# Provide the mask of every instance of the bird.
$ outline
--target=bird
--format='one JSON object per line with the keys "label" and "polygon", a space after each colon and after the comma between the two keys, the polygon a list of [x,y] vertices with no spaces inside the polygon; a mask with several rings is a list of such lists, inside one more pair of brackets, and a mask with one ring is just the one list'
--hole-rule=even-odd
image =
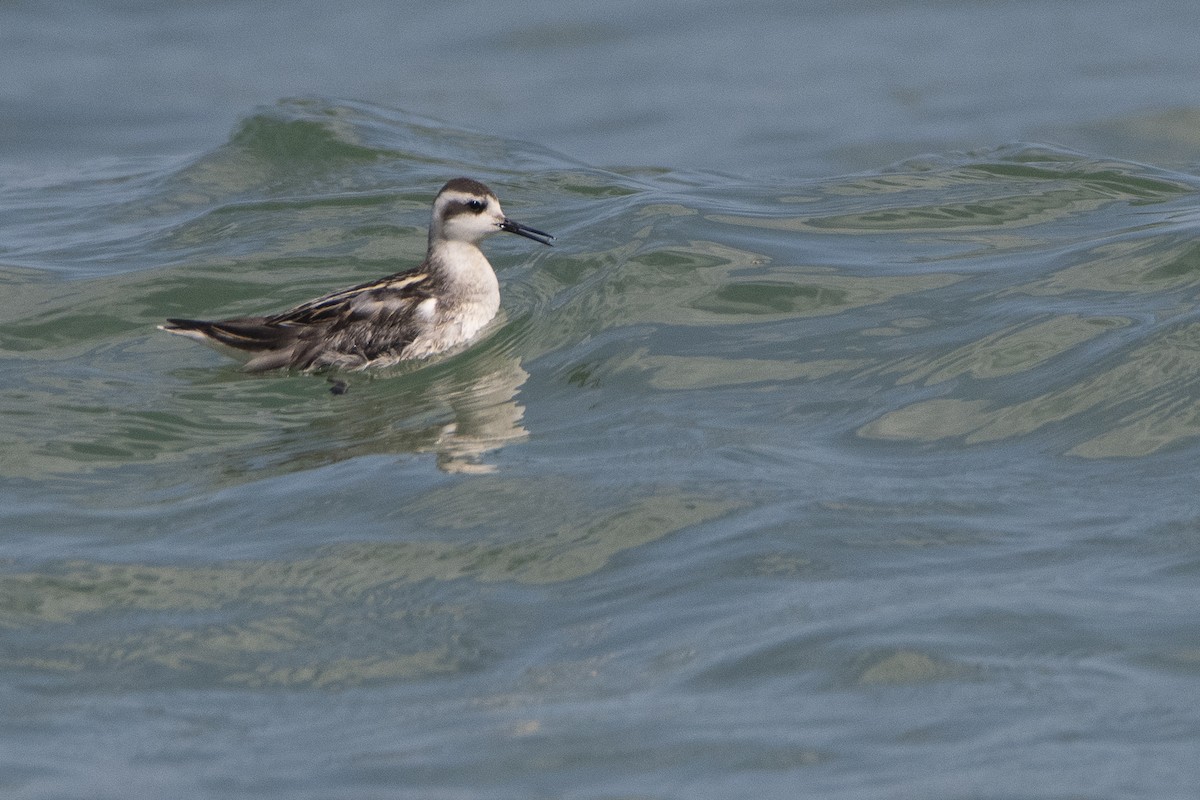
{"label": "bird", "polygon": [[499,311],[500,297],[496,274],[479,246],[483,238],[503,230],[549,246],[555,237],[506,217],[494,192],[477,180],[461,177],[446,182],[434,199],[426,256],[418,267],[324,295],[276,314],[211,321],[171,317],[158,329],[190,338],[246,359],[244,370],[258,372],[284,368],[302,372],[336,370],[357,371],[421,359],[470,343]]}

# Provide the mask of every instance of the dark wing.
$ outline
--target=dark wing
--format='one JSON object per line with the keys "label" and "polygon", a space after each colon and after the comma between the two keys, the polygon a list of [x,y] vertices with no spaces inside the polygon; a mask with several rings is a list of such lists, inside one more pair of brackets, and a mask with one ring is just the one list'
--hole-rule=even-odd
{"label": "dark wing", "polygon": [[253,317],[213,321],[168,318],[166,325],[160,326],[163,330],[203,340],[208,339],[215,343],[243,351],[254,352],[276,349],[288,346],[296,338],[294,332],[268,323],[264,317]]}
{"label": "dark wing", "polygon": [[427,272],[409,271],[394,274],[383,278],[331,293],[276,314],[265,317],[263,321],[268,325],[291,326],[318,325],[342,323],[383,315],[393,315],[407,313],[418,303],[433,296],[431,276]]}
{"label": "dark wing", "polygon": [[399,273],[328,294],[273,315],[210,321],[170,318],[162,328],[167,331],[219,344],[255,355],[245,367],[252,370],[271,369],[284,366],[302,369],[339,360],[338,354],[368,360],[379,353],[397,350],[413,337],[411,321],[417,305],[435,295],[430,274],[419,270]]}

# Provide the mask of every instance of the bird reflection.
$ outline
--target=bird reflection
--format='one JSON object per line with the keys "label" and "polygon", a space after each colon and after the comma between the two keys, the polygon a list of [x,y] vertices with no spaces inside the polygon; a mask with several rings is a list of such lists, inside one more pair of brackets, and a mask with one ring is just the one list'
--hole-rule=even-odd
{"label": "bird reflection", "polygon": [[[277,469],[282,472],[304,470],[368,455],[434,454],[437,467],[446,473],[479,474],[494,472],[497,468],[487,457],[505,446],[527,439],[529,433],[522,425],[525,409],[517,400],[518,392],[529,376],[516,356],[494,351],[470,354],[455,365],[432,365],[400,375],[386,369],[367,380],[355,377],[347,394],[337,396],[321,391],[324,400],[318,408],[308,402],[301,413],[306,421],[283,432],[276,441],[266,446],[270,453],[264,465],[261,450],[253,471]],[[240,474],[251,466],[243,463],[233,470]]]}

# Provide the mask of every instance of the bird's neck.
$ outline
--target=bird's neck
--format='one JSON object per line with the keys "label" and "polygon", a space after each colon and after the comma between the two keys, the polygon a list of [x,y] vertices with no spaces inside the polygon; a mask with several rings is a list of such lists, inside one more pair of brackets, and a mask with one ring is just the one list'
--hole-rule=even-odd
{"label": "bird's neck", "polygon": [[493,269],[481,250],[475,243],[458,240],[436,239],[431,242],[427,256],[427,262],[449,289],[463,295],[498,295],[498,283]]}

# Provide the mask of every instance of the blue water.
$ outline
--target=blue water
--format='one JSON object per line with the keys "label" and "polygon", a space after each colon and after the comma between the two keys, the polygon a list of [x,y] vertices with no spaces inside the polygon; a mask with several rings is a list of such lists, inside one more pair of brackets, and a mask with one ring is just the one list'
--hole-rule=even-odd
{"label": "blue water", "polygon": [[[1193,7],[1178,3],[758,3],[392,7],[234,3],[5,5],[0,21],[0,525],[0,796],[19,798],[1194,798],[1200,765],[1200,525],[1193,472],[1200,450],[1200,147]],[[419,368],[352,379],[348,395],[332,396],[322,376],[247,375],[217,353],[153,329],[164,317],[257,314],[410,266],[422,256],[432,194],[457,174],[488,182],[512,216],[558,236],[553,249],[505,236],[486,243],[501,282],[505,319],[476,347]]]}

